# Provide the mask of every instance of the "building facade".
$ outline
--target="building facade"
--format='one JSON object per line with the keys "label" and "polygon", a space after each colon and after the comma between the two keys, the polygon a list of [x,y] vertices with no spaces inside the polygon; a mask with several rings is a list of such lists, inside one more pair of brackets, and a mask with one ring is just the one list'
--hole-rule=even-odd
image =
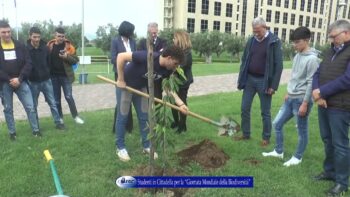
{"label": "building facade", "polygon": [[254,18],[258,16],[263,17],[266,21],[269,29],[280,37],[284,41],[288,42],[290,36],[294,29],[300,26],[305,26],[311,29],[312,35],[311,41],[323,44],[327,41],[327,29],[330,24],[338,18],[350,19],[350,4],[349,0],[165,0],[162,1],[164,10],[163,13],[163,22],[162,27],[167,28],[175,28],[186,29],[189,33],[197,32],[218,30],[216,31],[232,33],[239,36],[248,36],[252,34],[252,28],[251,23]]}

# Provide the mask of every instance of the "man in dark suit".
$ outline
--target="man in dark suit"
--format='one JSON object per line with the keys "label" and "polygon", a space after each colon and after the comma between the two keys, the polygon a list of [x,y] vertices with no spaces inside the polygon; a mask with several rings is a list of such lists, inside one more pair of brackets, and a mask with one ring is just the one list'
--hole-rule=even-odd
{"label": "man in dark suit", "polygon": [[[152,35],[153,41],[153,51],[156,52],[161,52],[166,46],[167,45],[166,40],[162,39],[163,38],[158,37],[158,24],[154,22],[148,24],[148,33]],[[139,50],[147,50],[146,39],[142,39],[139,44]]]}
{"label": "man in dark suit", "polygon": [[[118,29],[119,36],[118,36],[112,40],[111,47],[111,62],[113,65],[113,70],[115,73],[115,80],[117,80],[118,76],[117,70],[116,59],[119,53],[126,52],[134,52],[136,49],[136,43],[134,39],[131,37],[133,37],[134,29],[135,28],[133,24],[127,21],[123,21],[120,25]],[[126,130],[130,133],[132,132],[133,126],[132,116],[131,109],[130,110],[126,126]],[[113,127],[112,131],[115,132],[116,127],[117,111],[117,106],[116,104],[114,119]]]}
{"label": "man in dark suit", "polygon": [[[152,36],[153,42],[153,52],[158,52],[158,53],[162,52],[164,48],[166,48],[167,43],[166,40],[159,37],[158,36],[158,24],[154,22],[152,22],[148,24],[148,33]],[[156,79],[154,83],[154,96],[157,98],[162,99],[162,89],[161,85],[162,83],[162,79]],[[139,44],[139,46],[138,50],[143,51],[147,51],[147,44],[146,39],[142,39]]]}

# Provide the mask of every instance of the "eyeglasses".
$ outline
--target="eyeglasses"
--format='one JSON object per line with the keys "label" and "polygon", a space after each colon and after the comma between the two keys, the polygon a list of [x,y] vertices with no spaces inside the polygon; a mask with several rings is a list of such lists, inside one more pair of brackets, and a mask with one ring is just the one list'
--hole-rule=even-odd
{"label": "eyeglasses", "polygon": [[328,39],[334,39],[338,37],[339,35],[347,31],[342,31],[334,35],[328,35]]}

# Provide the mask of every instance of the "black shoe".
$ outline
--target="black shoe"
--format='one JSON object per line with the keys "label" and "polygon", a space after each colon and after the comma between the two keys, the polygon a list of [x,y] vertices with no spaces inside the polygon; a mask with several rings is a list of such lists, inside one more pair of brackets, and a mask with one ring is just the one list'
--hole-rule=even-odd
{"label": "black shoe", "polygon": [[333,181],[335,180],[332,176],[325,172],[324,172],[320,173],[320,174],[313,177],[313,180],[318,181]]}
{"label": "black shoe", "polygon": [[36,137],[42,137],[42,135],[40,131],[35,131],[37,132],[33,132],[33,136]]}
{"label": "black shoe", "polygon": [[10,134],[10,139],[11,141],[15,141],[17,137],[16,134],[17,133],[10,133],[9,136]]}
{"label": "black shoe", "polygon": [[56,129],[61,130],[65,130],[66,129],[64,124],[62,123],[60,123],[56,125]]}
{"label": "black shoe", "polygon": [[178,125],[178,124],[174,122],[173,121],[170,127],[173,129],[179,126]]}
{"label": "black shoe", "polygon": [[347,187],[342,185],[338,183],[336,183],[332,188],[327,191],[327,196],[333,196],[331,197],[340,196],[344,196],[346,191],[349,189]]}

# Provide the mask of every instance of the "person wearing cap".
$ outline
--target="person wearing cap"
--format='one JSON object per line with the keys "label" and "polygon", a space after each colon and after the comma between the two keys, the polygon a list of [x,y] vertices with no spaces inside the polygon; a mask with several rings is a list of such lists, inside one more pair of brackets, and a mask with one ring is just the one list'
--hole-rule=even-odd
{"label": "person wearing cap", "polygon": [[312,106],[312,79],[313,75],[317,69],[319,63],[318,60],[318,53],[314,48],[310,48],[309,45],[311,34],[310,30],[306,27],[298,27],[291,36],[294,48],[297,52],[293,60],[291,78],[287,86],[287,93],[284,97],[284,102],[274,120],[273,125],[276,135],[276,142],[275,149],[271,152],[263,152],[262,155],[266,157],[276,157],[282,159],[284,155],[283,142],[283,126],[293,117],[296,119],[298,135],[298,144],[295,152],[291,159],[282,164],[287,167],[300,164],[302,160],[302,157],[308,143],[308,119]]}

